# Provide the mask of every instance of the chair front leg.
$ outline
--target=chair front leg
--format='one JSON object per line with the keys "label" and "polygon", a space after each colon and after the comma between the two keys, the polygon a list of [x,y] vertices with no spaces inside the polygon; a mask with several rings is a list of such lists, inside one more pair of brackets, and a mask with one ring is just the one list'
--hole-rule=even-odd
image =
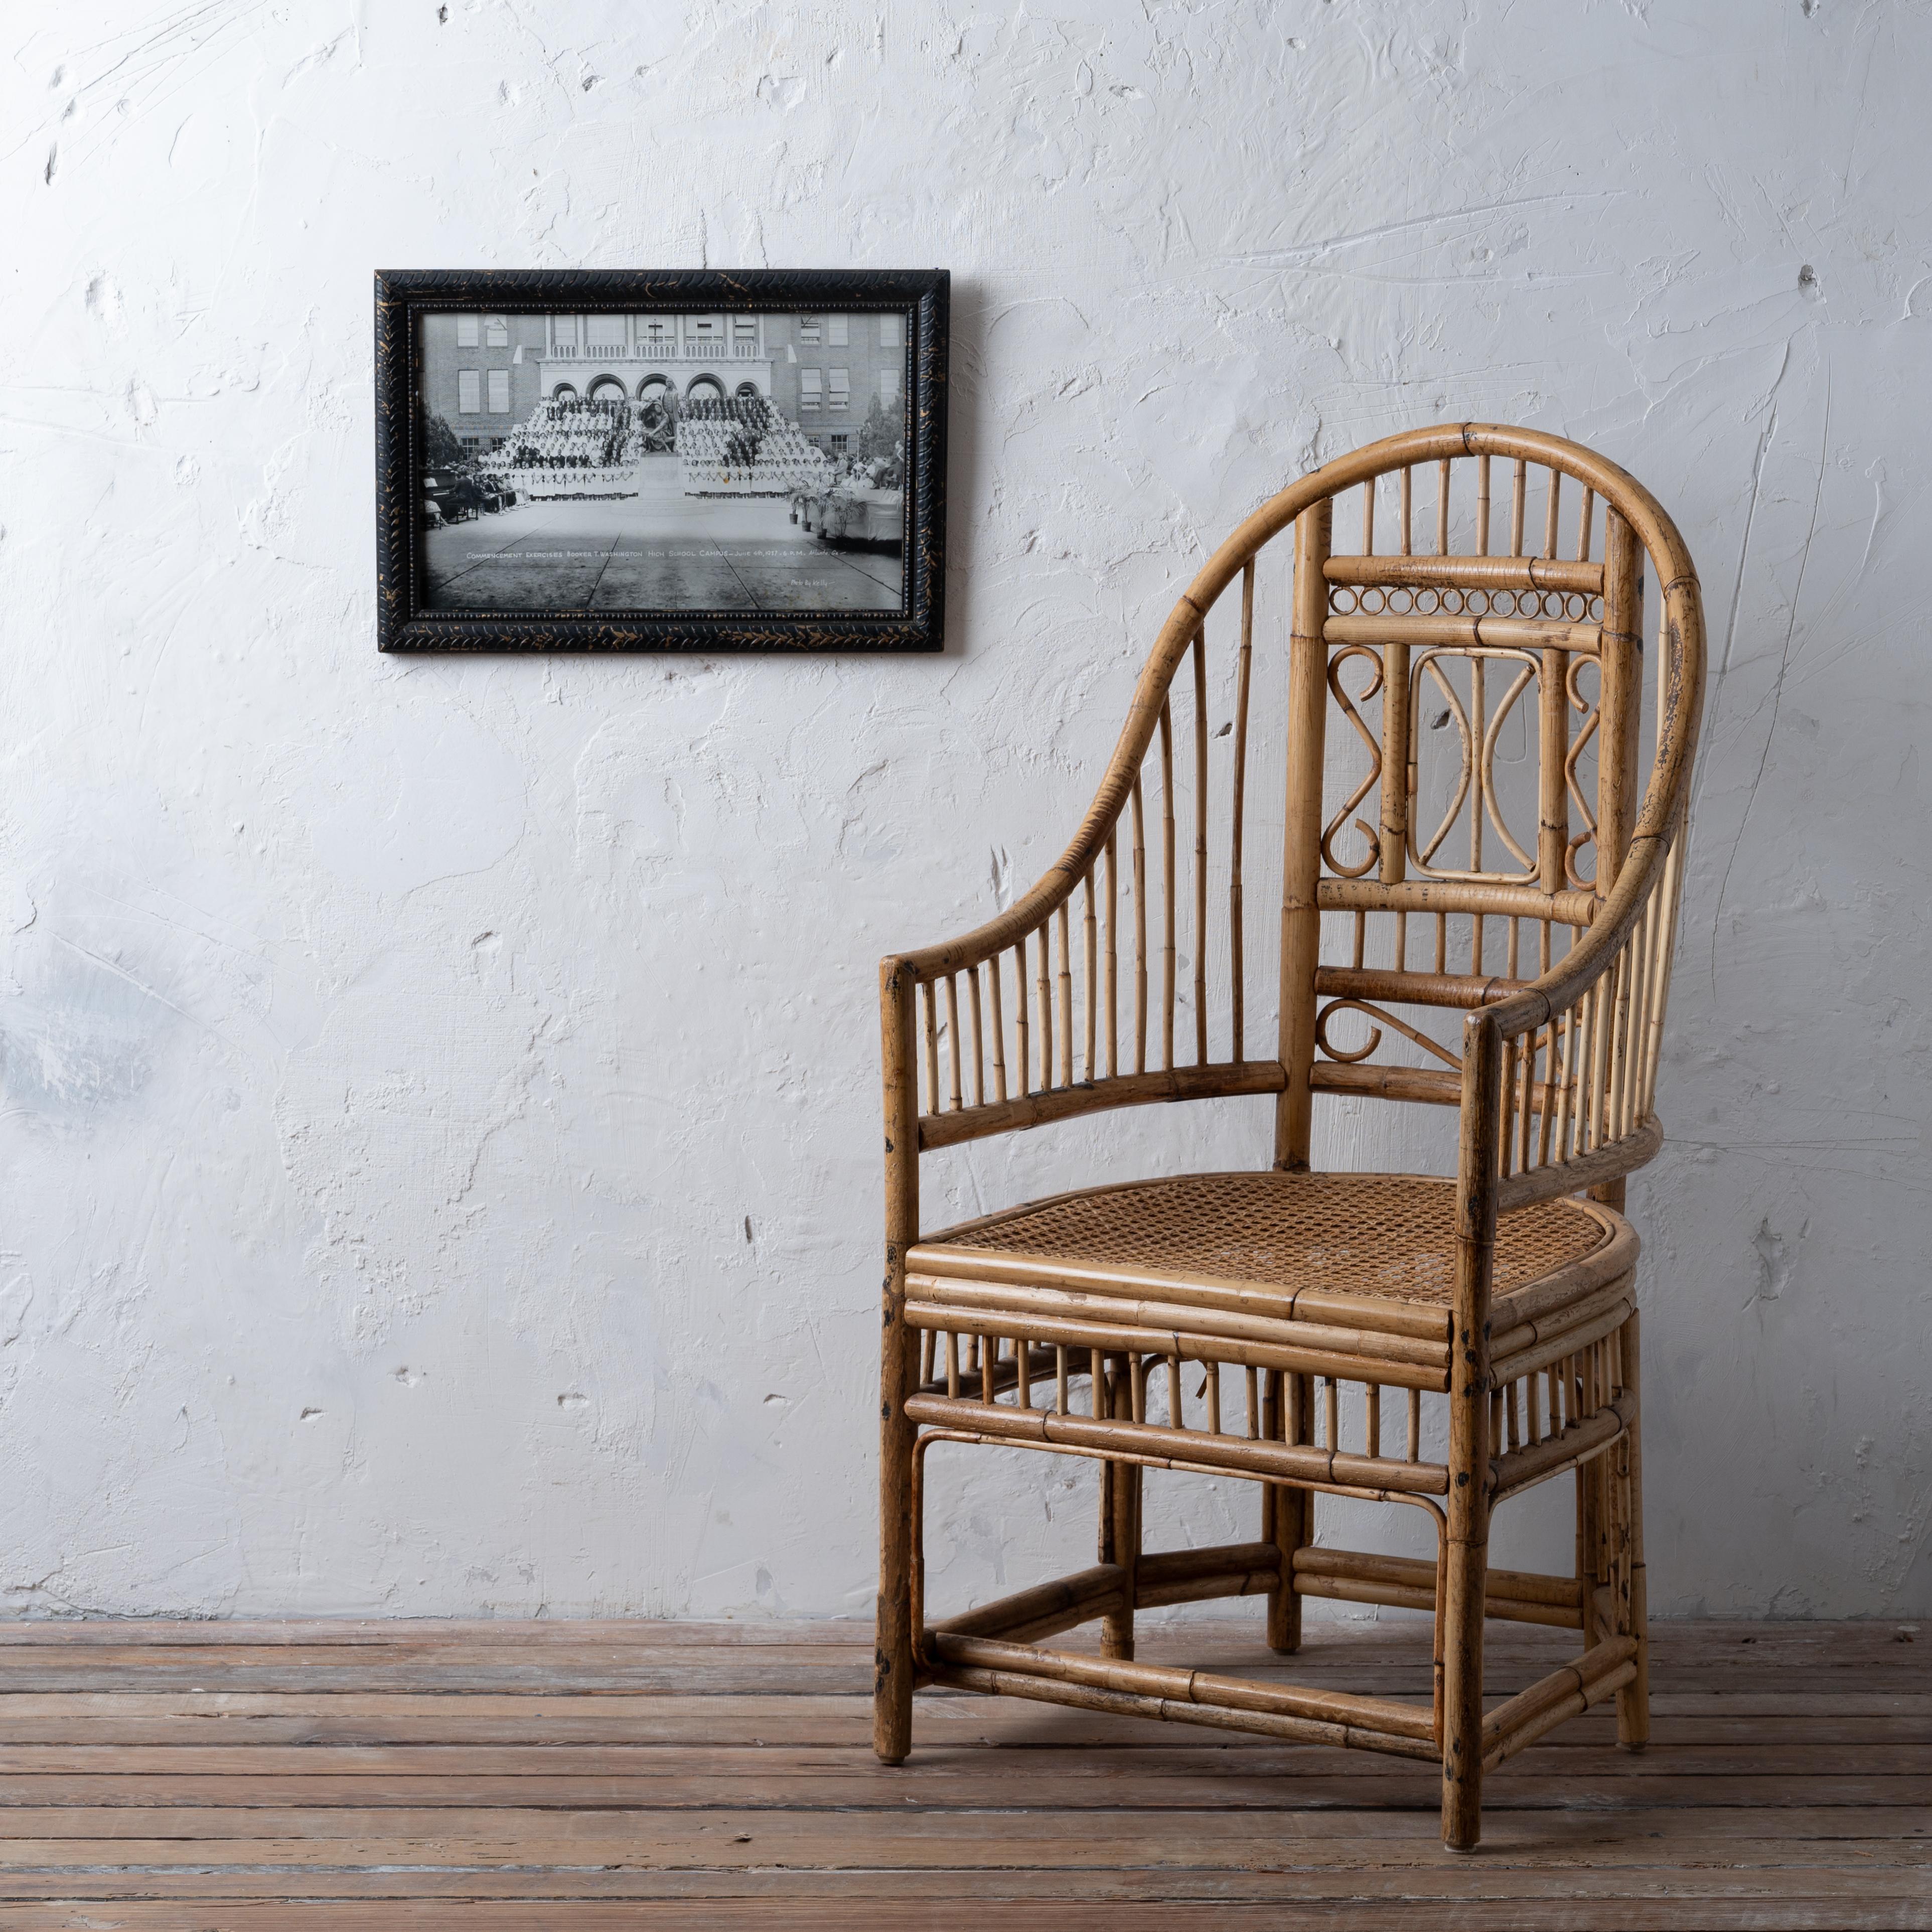
{"label": "chair front leg", "polygon": [[874,1734],[875,1754],[886,1763],[898,1763],[910,1752],[914,1670],[913,1590],[915,1426],[904,1412],[918,1366],[917,1339],[904,1320],[906,1252],[918,1239],[918,1093],[914,1024],[916,985],[900,960],[888,958],[880,968],[881,1034],[886,1162],[884,1271],[881,1291],[880,1416],[880,1574],[876,1615]]}
{"label": "chair front leg", "polygon": [[1486,1390],[1463,1400],[1460,1387],[1451,1411],[1448,1529],[1443,1546],[1447,1570],[1442,1592],[1442,1838],[1451,1850],[1473,1851],[1480,1839],[1483,1766],[1484,1649],[1489,1499],[1486,1436],[1489,1404]]}
{"label": "chair front leg", "polygon": [[902,1762],[910,1751],[914,1672],[912,1574],[915,1538],[913,1460],[915,1430],[904,1414],[904,1352],[912,1344],[903,1322],[888,1321],[882,1358],[880,1513],[880,1576],[876,1608],[874,1741],[877,1757],[889,1765]]}
{"label": "chair front leg", "polygon": [[1490,1307],[1496,1243],[1497,1176],[1501,1144],[1502,1042],[1493,1017],[1480,1011],[1468,1015],[1463,1030],[1463,1082],[1458,1166],[1456,1277],[1451,1313],[1448,1497],[1441,1640],[1444,1663],[1442,1724],[1443,1843],[1452,1850],[1473,1851],[1480,1839],[1484,1747],[1484,1640],[1491,1478],[1490,1432],[1492,1406]]}

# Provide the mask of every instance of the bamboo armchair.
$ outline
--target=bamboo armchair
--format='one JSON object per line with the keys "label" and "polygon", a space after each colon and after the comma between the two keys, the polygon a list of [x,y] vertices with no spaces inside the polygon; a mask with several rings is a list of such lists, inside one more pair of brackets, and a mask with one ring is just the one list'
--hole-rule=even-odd
{"label": "bamboo armchair", "polygon": [[[1622,1216],[1624,1178],[1660,1144],[1652,1104],[1678,903],[1681,830],[1702,700],[1705,640],[1696,572],[1670,518],[1624,471],[1574,442],[1516,428],[1464,424],[1396,435],[1317,470],[1252,514],[1205,566],[1162,628],[1097,796],[1065,854],[1029,893],[977,932],[881,964],[886,1185],[875,1749],[890,1763],[908,1754],[914,1689],[928,1683],[1439,1761],[1444,1844],[1474,1847],[1484,1772],[1592,1703],[1615,1696],[1619,1742],[1639,1749],[1648,1735],[1634,1232]],[[921,1154],[1106,1108],[1239,1095],[1274,1096],[1273,1169],[1091,1187],[924,1234],[919,1226]],[[920,1500],[927,1454],[938,1442],[1024,1446],[1101,1462],[1098,1564],[962,1615],[927,1621]],[[1307,1596],[1422,1608],[1434,1613],[1436,1685],[1429,1705],[1133,1663],[1137,1609],[1264,1593],[1269,1645],[1292,1653]],[[1455,1178],[1310,1172],[1312,1108],[1318,1095],[1456,1108]],[[1285,743],[1275,1051],[1252,1058],[1244,842],[1250,744]],[[1256,1540],[1175,1552],[1142,1550],[1140,1500],[1148,1468],[1213,1472],[1261,1485]],[[1489,1522],[1504,1501],[1573,1471],[1577,1502],[1574,1574],[1551,1576],[1489,1568]],[[1435,1527],[1436,1560],[1395,1559],[1318,1545],[1314,1508],[1324,1494],[1417,1507]],[[1577,1630],[1572,1663],[1486,1714],[1482,1667],[1486,1618]],[[1288,580],[1286,639],[1263,620],[1257,565]],[[1101,1655],[1054,1651],[1041,1640],[1098,1618]],[[1426,1030],[1444,1012],[1462,1014],[1460,1052]],[[1359,499],[1359,547],[1337,546],[1336,524]],[[1280,732],[1262,728],[1261,706],[1286,688]],[[1645,669],[1646,557],[1658,645]],[[1210,681],[1210,634],[1228,654]],[[1267,547],[1292,530],[1292,563]]]}

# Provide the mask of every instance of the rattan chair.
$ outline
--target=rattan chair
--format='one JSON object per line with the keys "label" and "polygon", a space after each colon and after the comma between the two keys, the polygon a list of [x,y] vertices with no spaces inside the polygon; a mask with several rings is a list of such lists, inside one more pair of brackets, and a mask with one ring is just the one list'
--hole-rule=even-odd
{"label": "rattan chair", "polygon": [[[1618,1742],[1639,1748],[1648,1730],[1638,1412],[1637,1236],[1622,1216],[1624,1178],[1659,1148],[1653,1100],[1672,946],[1684,806],[1702,706],[1705,641],[1696,572],[1670,518],[1630,476],[1582,447],[1538,432],[1469,424],[1399,434],[1328,464],[1252,514],[1203,568],[1161,629],[1094,803],[1060,861],[1006,913],[962,939],[887,958],[881,968],[886,1219],[875,1748],[890,1763],[909,1753],[914,1689],[928,1683],[1439,1761],[1445,1844],[1475,1846],[1484,1772],[1594,1702],[1616,1696]],[[1272,1169],[1131,1180],[1046,1198],[939,1232],[920,1231],[921,1154],[1111,1107],[1245,1095],[1274,1096]],[[920,1490],[937,1443],[1018,1446],[1100,1460],[1100,1563],[961,1616],[927,1621]],[[1435,1690],[1429,1704],[1133,1663],[1137,1609],[1262,1592],[1271,1648],[1294,1652],[1305,1596],[1432,1610]],[[1457,1108],[1454,1178],[1310,1172],[1313,1106],[1318,1096]],[[1142,1549],[1142,1489],[1150,1467],[1250,1478],[1262,1486],[1256,1541],[1162,1553]],[[1486,1564],[1490,1519],[1501,1503],[1568,1471],[1576,1479],[1574,1575],[1499,1571]],[[1377,1556],[1317,1544],[1315,1510],[1322,1494],[1418,1508],[1435,1527],[1436,1561]],[[1581,1648],[1565,1667],[1485,1714],[1482,1639],[1486,1617],[1575,1628]],[[1244,809],[1280,832],[1279,949],[1265,965],[1244,914]],[[1040,1640],[1097,1618],[1100,1654],[1046,1648]],[[1262,986],[1275,1051],[1253,1058],[1245,1005]],[[1248,772],[1250,746],[1283,748],[1273,777]]]}

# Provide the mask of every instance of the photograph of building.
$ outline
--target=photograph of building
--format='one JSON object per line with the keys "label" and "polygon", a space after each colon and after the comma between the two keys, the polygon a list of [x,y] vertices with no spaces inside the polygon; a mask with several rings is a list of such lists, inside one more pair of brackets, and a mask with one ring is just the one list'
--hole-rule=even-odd
{"label": "photograph of building", "polygon": [[422,320],[418,368],[424,483],[421,537],[427,605],[443,610],[580,612],[898,610],[903,608],[907,316],[889,311],[807,314],[435,314]]}

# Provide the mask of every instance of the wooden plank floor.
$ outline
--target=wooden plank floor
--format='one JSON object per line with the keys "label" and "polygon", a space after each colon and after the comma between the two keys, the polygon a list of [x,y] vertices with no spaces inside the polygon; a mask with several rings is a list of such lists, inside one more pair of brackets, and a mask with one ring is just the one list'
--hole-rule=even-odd
{"label": "wooden plank floor", "polygon": [[[1503,1932],[1932,1926],[1932,1630],[1892,1624],[1666,1625],[1655,1636],[1653,1748],[1618,1754],[1608,1714],[1594,1712],[1522,1755],[1490,1780],[1484,1848],[1471,1858],[1440,1850],[1433,1774],[1406,1762],[949,1694],[921,1697],[910,1762],[884,1769],[869,1752],[869,1634],[858,1625],[97,1624],[0,1625],[0,1928],[474,1928],[968,1926],[976,1928],[1413,1927]],[[1426,1641],[1418,1625],[1317,1628],[1300,1658],[1270,1660],[1253,1618],[1151,1635],[1141,1654],[1400,1695],[1426,1696]],[[1574,1641],[1552,1631],[1504,1630],[1492,1646],[1491,1688],[1504,1694],[1552,1666]]]}

